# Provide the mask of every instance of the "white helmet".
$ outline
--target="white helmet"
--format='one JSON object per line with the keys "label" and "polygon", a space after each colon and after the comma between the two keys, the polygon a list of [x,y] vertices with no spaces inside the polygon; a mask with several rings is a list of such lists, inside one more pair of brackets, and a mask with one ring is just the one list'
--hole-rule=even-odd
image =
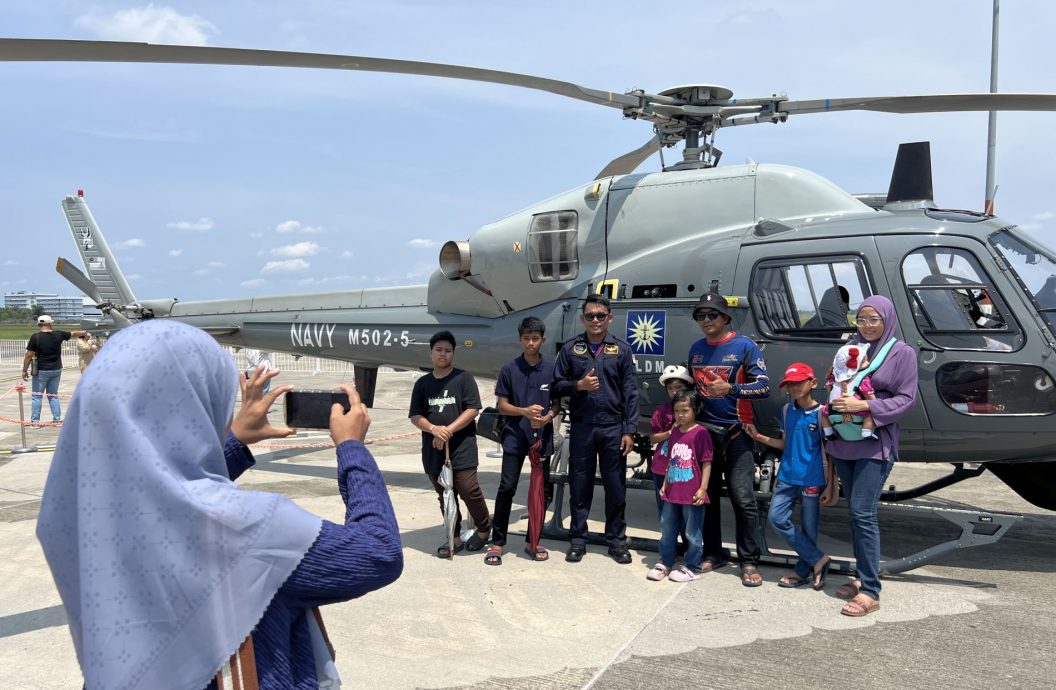
{"label": "white helmet", "polygon": [[664,370],[659,379],[660,384],[665,386],[668,381],[675,379],[681,380],[691,387],[696,383],[693,378],[685,367],[680,365],[668,365]]}

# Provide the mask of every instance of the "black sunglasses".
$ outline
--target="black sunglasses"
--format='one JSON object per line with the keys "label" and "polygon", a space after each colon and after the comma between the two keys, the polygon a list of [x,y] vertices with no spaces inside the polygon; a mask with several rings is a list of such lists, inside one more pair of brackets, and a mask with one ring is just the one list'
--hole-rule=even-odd
{"label": "black sunglasses", "polygon": [[603,321],[611,315],[608,313],[601,313],[595,312],[593,313],[584,313],[583,318],[588,321]]}
{"label": "black sunglasses", "polygon": [[693,315],[694,320],[698,322],[702,322],[706,320],[713,320],[719,318],[723,314],[718,311],[710,311],[705,313],[697,313]]}

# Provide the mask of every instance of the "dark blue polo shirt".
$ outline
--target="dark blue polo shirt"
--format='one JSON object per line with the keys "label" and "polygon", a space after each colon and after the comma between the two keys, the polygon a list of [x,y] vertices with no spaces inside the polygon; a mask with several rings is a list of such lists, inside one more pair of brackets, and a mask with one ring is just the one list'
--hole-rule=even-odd
{"label": "dark blue polo shirt", "polygon": [[[570,398],[570,414],[572,421],[603,425],[620,424],[622,434],[636,433],[639,404],[636,373],[630,347],[627,343],[607,333],[604,339],[595,352],[588,341],[586,333],[582,333],[564,344],[559,353],[555,367],[555,378],[552,395]],[[576,383],[593,368],[601,386],[598,390],[590,392],[576,391]]]}
{"label": "dark blue polo shirt", "polygon": [[[509,403],[517,407],[542,406],[544,415],[549,411],[551,402],[550,388],[554,378],[554,363],[541,358],[535,366],[530,365],[522,355],[503,366],[499,374],[495,390],[496,395],[506,398]],[[523,416],[506,416],[507,423],[501,438],[504,452],[523,456],[527,454],[537,435],[543,439],[542,457],[550,456],[553,451],[553,423],[537,430],[532,428],[530,419]]]}

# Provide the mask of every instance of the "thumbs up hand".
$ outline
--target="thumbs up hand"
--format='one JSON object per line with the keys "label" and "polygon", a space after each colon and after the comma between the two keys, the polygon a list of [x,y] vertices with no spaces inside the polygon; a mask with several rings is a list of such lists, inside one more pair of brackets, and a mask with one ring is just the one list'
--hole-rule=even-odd
{"label": "thumbs up hand", "polygon": [[705,371],[705,396],[711,398],[721,398],[727,396],[730,392],[732,388],[731,384],[721,378],[718,374],[713,371]]}
{"label": "thumbs up hand", "polygon": [[599,389],[600,385],[599,379],[595,374],[594,368],[591,368],[584,377],[577,382],[576,387],[577,391],[593,392]]}

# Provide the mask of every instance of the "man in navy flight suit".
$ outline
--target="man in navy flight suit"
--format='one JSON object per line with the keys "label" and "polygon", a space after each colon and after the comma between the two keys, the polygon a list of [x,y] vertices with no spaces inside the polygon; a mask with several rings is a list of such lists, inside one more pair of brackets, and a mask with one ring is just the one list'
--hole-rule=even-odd
{"label": "man in navy flight suit", "polygon": [[639,411],[636,373],[629,345],[607,333],[612,319],[610,301],[602,295],[592,294],[584,301],[581,318],[586,331],[565,343],[557,357],[552,395],[556,397],[569,397],[571,422],[569,470],[570,507],[570,546],[565,560],[579,563],[586,551],[587,520],[592,502],[595,474],[599,461],[605,492],[606,538],[609,555],[619,564],[631,563],[631,555],[626,546],[625,506],[627,455],[632,449]]}

